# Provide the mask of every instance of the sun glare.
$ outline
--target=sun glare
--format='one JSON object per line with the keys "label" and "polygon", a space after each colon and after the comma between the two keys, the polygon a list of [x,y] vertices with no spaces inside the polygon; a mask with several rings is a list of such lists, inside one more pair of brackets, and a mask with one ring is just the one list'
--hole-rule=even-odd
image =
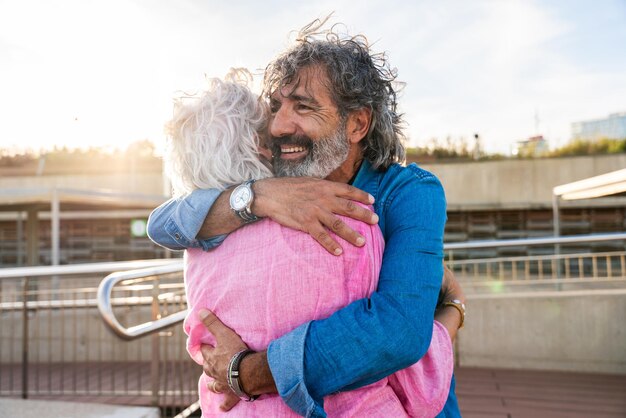
{"label": "sun glare", "polygon": [[[230,67],[246,67],[255,73],[286,46],[290,32],[325,12],[310,3],[269,12],[265,6],[250,2],[244,5],[215,2],[210,5],[197,1],[173,3],[115,0],[104,2],[65,0],[61,4],[39,0],[0,2],[0,142],[4,150],[36,150],[57,147],[124,147],[133,142],[148,139],[159,147],[163,140],[163,125],[172,114],[172,99],[178,91],[193,92],[203,88],[203,75],[223,77]],[[418,1],[405,8],[384,7],[381,1],[356,13],[351,2],[336,2],[336,18],[348,24],[351,32],[368,34],[377,52],[386,51],[399,72],[399,80],[407,84],[399,105],[408,122],[407,132],[413,145],[435,139],[470,137],[479,132],[486,148],[505,153],[513,142],[534,135],[537,128],[553,143],[570,139],[571,123],[624,111],[622,99],[626,93],[624,62],[620,53],[626,32],[612,16],[624,10],[618,6],[544,5],[539,2],[477,0],[473,2],[445,2],[435,5]],[[371,11],[380,6],[382,17]],[[574,47],[585,41],[586,48]]]}
{"label": "sun glare", "polygon": [[[164,121],[171,115],[171,98],[177,82],[162,78],[172,73],[161,69],[162,60],[158,49],[161,39],[148,39],[149,34],[155,33],[155,21],[146,18],[147,12],[134,5],[122,2],[115,7],[73,1],[71,14],[60,13],[44,1],[37,5],[42,9],[33,19],[30,26],[21,29],[16,21],[24,22],[31,13],[27,3],[14,2],[10,9],[14,19],[0,18],[0,23],[8,23],[0,31],[1,37],[10,45],[8,65],[0,69],[6,76],[2,80],[3,95],[12,99],[0,101],[0,112],[13,115],[2,125],[3,147],[15,150],[44,150],[56,147],[80,148],[99,147],[124,148],[132,142],[147,139],[156,142],[161,141]],[[42,19],[47,14],[55,19]]]}

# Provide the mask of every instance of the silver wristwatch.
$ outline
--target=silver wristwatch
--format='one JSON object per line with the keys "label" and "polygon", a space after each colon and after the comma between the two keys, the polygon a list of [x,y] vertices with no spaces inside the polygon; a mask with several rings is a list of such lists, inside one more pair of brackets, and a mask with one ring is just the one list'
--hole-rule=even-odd
{"label": "silver wristwatch", "polygon": [[246,223],[257,221],[259,218],[252,213],[251,208],[254,198],[254,194],[252,189],[252,185],[256,180],[249,180],[239,185],[231,192],[230,199],[230,206],[233,211]]}

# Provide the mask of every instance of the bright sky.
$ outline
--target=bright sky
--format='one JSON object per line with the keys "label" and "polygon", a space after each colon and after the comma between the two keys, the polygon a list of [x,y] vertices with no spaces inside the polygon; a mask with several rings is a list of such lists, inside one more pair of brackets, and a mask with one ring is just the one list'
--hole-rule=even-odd
{"label": "bright sky", "polygon": [[299,2],[283,0],[252,1],[148,0],[0,0],[0,147],[16,149],[50,147],[55,145],[78,146],[102,145],[121,146],[146,137],[158,144],[163,142],[162,125],[171,114],[171,98],[177,90],[193,91],[203,86],[204,75],[223,76],[231,66],[260,69],[287,45],[289,32],[334,10],[333,22],[344,22],[352,33],[365,33],[378,51],[386,51],[399,72],[399,79],[407,83],[400,102],[409,124],[408,133],[413,144],[423,145],[432,137],[470,137],[479,132],[486,150],[508,153],[513,142],[534,135],[537,114],[539,131],[555,146],[564,144],[570,137],[570,123],[626,111],[626,0],[525,0],[450,0],[428,1],[363,0]]}

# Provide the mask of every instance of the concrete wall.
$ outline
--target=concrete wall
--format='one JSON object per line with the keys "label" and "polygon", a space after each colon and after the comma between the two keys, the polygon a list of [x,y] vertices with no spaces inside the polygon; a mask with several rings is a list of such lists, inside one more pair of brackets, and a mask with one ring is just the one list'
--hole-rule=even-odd
{"label": "concrete wall", "polygon": [[626,374],[626,328],[624,324],[626,317],[626,289],[598,290],[551,292],[499,295],[495,297],[488,295],[468,297],[467,309],[468,313],[466,325],[460,332],[457,344],[457,361],[463,366],[548,370]]}
{"label": "concrete wall", "polygon": [[58,187],[59,188],[70,188],[91,190],[98,189],[103,189],[129,193],[137,193],[153,195],[162,195],[163,191],[163,179],[161,174],[138,174],[134,175],[120,174],[112,174],[108,175],[64,175],[40,176],[0,177],[0,189],[46,188]]}
{"label": "concrete wall", "polygon": [[[587,156],[566,158],[460,163],[436,164],[422,164],[421,167],[437,175],[444,186],[450,210],[460,210],[510,208],[538,208],[551,207],[552,200],[552,187],[621,169],[626,168],[626,153],[602,156]],[[583,204],[588,205],[589,200]]]}
{"label": "concrete wall", "polygon": [[[434,164],[422,164],[421,166],[437,175],[441,180],[445,188],[450,210],[541,208],[551,207],[552,187],[621,169],[626,168],[626,154],[574,157],[567,158],[460,163]],[[149,174],[123,175],[117,174],[105,175],[75,175],[12,177],[0,177],[0,189],[32,187],[65,187],[87,189],[111,189],[126,192],[138,192],[148,194],[163,194],[163,179],[160,173]],[[626,200],[622,199],[622,204],[626,204]],[[590,205],[588,200],[583,205]],[[609,206],[615,204],[615,199]]]}

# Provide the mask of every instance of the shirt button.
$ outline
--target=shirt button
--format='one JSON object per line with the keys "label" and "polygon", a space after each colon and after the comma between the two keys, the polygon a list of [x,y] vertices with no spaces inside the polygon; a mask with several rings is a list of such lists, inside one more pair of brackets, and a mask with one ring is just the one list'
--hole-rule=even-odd
{"label": "shirt button", "polygon": [[175,237],[178,241],[181,237],[179,233],[175,233]]}

